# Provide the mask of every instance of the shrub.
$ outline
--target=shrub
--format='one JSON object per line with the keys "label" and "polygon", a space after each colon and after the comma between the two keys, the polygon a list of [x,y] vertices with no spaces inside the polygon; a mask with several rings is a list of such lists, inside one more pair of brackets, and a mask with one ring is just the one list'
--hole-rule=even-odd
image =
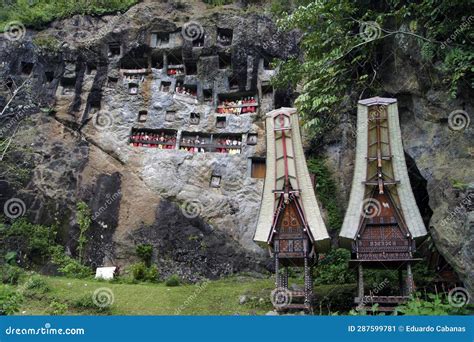
{"label": "shrub", "polygon": [[17,252],[15,251],[11,251],[7,253],[6,254],[4,258],[5,259],[5,263],[12,265],[14,265],[17,257]]}
{"label": "shrub", "polygon": [[343,284],[355,282],[355,272],[349,269],[350,252],[344,249],[333,249],[321,259],[318,266],[315,270],[315,284],[319,285],[326,284]]}
{"label": "shrub", "polygon": [[396,308],[397,313],[401,313],[407,315],[453,315],[466,314],[465,309],[461,307],[462,308],[456,308],[449,304],[445,298],[443,298],[437,294],[427,294],[423,299],[418,292],[407,302],[405,304],[401,305]]}
{"label": "shrub", "polygon": [[165,285],[170,287],[179,286],[181,281],[178,275],[174,274],[175,275],[172,275],[166,279]]}
{"label": "shrub", "polygon": [[28,297],[34,297],[39,294],[39,295],[43,295],[51,290],[49,286],[45,280],[38,276],[33,276],[26,281],[24,285],[25,290],[24,294]]}
{"label": "shrub", "polygon": [[0,315],[11,315],[19,311],[19,308],[23,299],[22,295],[14,290],[11,286],[0,285]]}
{"label": "shrub", "polygon": [[157,281],[158,277],[158,270],[156,266],[155,265],[148,267],[142,262],[131,265],[130,267],[132,274],[133,279],[137,281],[148,281],[153,282]]}
{"label": "shrub", "polygon": [[77,211],[76,216],[80,229],[80,235],[79,233],[77,252],[78,250],[78,257],[81,262],[83,261],[84,250],[87,240],[86,234],[89,229],[92,222],[91,217],[91,210],[85,202],[79,201],[76,206]]}
{"label": "shrub", "polygon": [[153,247],[149,244],[141,244],[136,247],[136,252],[139,258],[148,266],[150,266],[153,252]]}
{"label": "shrub", "polygon": [[22,218],[13,222],[13,224],[7,229],[4,232],[6,243],[8,246],[8,241],[12,240],[16,242],[17,252],[20,256],[25,254],[31,260],[38,258],[44,259],[45,257],[49,256],[49,250],[50,246],[55,244],[56,231],[56,227],[54,226],[49,227],[41,225],[31,224],[26,219]]}
{"label": "shrub", "polygon": [[58,302],[53,300],[49,306],[48,311],[51,315],[62,315],[66,313],[68,309],[68,308],[67,304]]}
{"label": "shrub", "polygon": [[52,257],[52,261],[55,265],[59,266],[57,270],[66,276],[76,278],[84,278],[88,277],[92,275],[92,270],[88,267],[83,265],[78,261],[66,255],[62,246],[55,246],[50,248],[50,252]]}
{"label": "shrub", "polygon": [[110,307],[109,306],[101,307],[98,306],[94,303],[93,298],[93,294],[89,293],[90,294],[85,294],[82,296],[76,299],[72,302],[71,306],[76,309],[86,311],[90,311],[102,313],[108,312],[110,311]]}
{"label": "shrub", "polygon": [[18,284],[18,281],[20,277],[24,272],[23,271],[20,267],[7,264],[6,264],[1,267],[2,277],[2,283],[7,284],[15,285]]}
{"label": "shrub", "polygon": [[338,311],[349,311],[353,306],[353,302],[354,296],[356,292],[357,286],[356,284],[344,284],[342,285],[326,285],[316,286],[314,290],[316,301],[316,307],[320,306],[319,307],[320,311],[323,312],[332,313]]}

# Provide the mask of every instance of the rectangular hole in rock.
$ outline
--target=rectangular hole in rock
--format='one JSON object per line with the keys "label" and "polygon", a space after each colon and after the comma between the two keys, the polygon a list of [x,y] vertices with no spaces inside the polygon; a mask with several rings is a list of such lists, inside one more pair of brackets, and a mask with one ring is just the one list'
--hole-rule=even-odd
{"label": "rectangular hole in rock", "polygon": [[93,63],[88,63],[87,66],[86,71],[88,75],[89,73],[89,75],[97,70],[97,65]]}
{"label": "rectangular hole in rock", "polygon": [[76,81],[76,78],[67,78],[63,77],[61,80],[61,85],[63,88],[62,93],[63,95],[68,94],[74,93]]}
{"label": "rectangular hole in rock", "polygon": [[211,187],[218,188],[220,187],[221,180],[221,176],[217,175],[213,175],[211,176],[210,185]]}
{"label": "rectangular hole in rock", "polygon": [[163,61],[163,55],[152,55],[152,68],[161,69],[162,69],[164,64]]}
{"label": "rectangular hole in rock", "polygon": [[120,56],[121,52],[121,48],[120,43],[116,42],[112,43],[109,43],[108,48],[108,55],[109,57],[116,56]]}
{"label": "rectangular hole in rock", "polygon": [[147,116],[148,112],[145,110],[140,110],[138,114],[138,122],[142,123],[146,122],[147,118]]}
{"label": "rectangular hole in rock", "polygon": [[233,30],[231,29],[219,28],[217,30],[217,42],[221,45],[225,46],[230,45],[232,44],[233,32]]}
{"label": "rectangular hole in rock", "polygon": [[213,95],[212,89],[203,89],[203,93],[204,101],[208,102],[212,101]]}
{"label": "rectangular hole in rock", "polygon": [[261,178],[261,179],[265,178],[266,170],[266,162],[265,158],[259,158],[253,157],[255,158],[251,158],[251,177],[254,178]]}
{"label": "rectangular hole in rock", "polygon": [[170,52],[167,56],[168,62],[168,67],[173,66],[181,66],[183,65],[183,61],[181,51],[172,51],[174,52]]}
{"label": "rectangular hole in rock", "polygon": [[258,135],[253,133],[249,133],[247,136],[247,145],[256,145],[258,141]]}
{"label": "rectangular hole in rock", "polygon": [[225,128],[226,126],[226,117],[216,117],[216,128]]}
{"label": "rectangular hole in rock", "polygon": [[170,91],[171,83],[172,82],[168,82],[162,81],[160,90],[163,92],[168,92]]}
{"label": "rectangular hole in rock", "polygon": [[200,32],[202,33],[192,41],[193,47],[203,47],[204,45],[205,40],[205,36],[204,32]]}
{"label": "rectangular hole in rock", "polygon": [[29,62],[21,62],[21,73],[24,75],[30,75],[33,69],[34,64]]}
{"label": "rectangular hole in rock", "polygon": [[197,96],[197,85],[188,85],[184,84],[184,86],[182,82],[177,82],[175,92],[179,94],[195,97]]}
{"label": "rectangular hole in rock", "polygon": [[136,83],[129,83],[128,86],[129,90],[129,94],[134,95],[138,94],[138,84]]}
{"label": "rectangular hole in rock", "polygon": [[153,48],[159,47],[165,45],[169,43],[169,40],[170,34],[165,32],[153,32],[151,35],[151,36],[150,46]]}
{"label": "rectangular hole in rock", "polygon": [[46,71],[45,74],[45,78],[48,83],[52,82],[54,79],[54,72],[52,71]]}
{"label": "rectangular hole in rock", "polygon": [[200,120],[200,114],[196,113],[195,114],[194,112],[190,114],[190,124],[197,124],[195,125],[199,124]]}
{"label": "rectangular hole in rock", "polygon": [[273,87],[270,85],[264,85],[266,86],[262,86],[262,95],[265,97],[271,97],[273,94]]}
{"label": "rectangular hole in rock", "polygon": [[117,84],[118,80],[118,78],[117,77],[113,77],[109,76],[108,79],[108,85],[111,86],[115,86]]}

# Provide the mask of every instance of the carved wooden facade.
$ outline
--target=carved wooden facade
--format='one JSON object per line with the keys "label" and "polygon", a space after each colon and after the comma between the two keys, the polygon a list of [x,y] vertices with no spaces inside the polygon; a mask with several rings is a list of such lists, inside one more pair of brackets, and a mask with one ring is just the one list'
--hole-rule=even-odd
{"label": "carved wooden facade", "polygon": [[[380,310],[392,310],[394,305],[407,299],[414,289],[411,265],[416,260],[414,256],[416,241],[426,235],[426,231],[414,199],[407,172],[400,132],[396,100],[384,98],[374,98],[359,101],[356,163],[350,201],[344,222],[340,233],[342,244],[352,250],[352,264],[358,268],[358,295],[354,301],[365,309],[375,303],[380,304]],[[364,267],[386,268],[399,271],[400,295],[392,296],[365,296],[363,273]],[[405,281],[402,280],[405,269]]]}
{"label": "carved wooden facade", "polygon": [[[277,295],[273,298],[273,303],[277,310],[298,309],[312,310],[312,268],[317,260],[317,254],[326,251],[329,246],[329,237],[320,213],[307,168],[304,155],[296,110],[292,108],[282,108],[268,113],[266,118],[267,152],[267,168],[266,172],[264,190],[257,228],[254,239],[258,243],[268,246],[275,262],[276,286]],[[288,286],[288,267],[303,267],[305,281],[303,291],[289,291]]]}

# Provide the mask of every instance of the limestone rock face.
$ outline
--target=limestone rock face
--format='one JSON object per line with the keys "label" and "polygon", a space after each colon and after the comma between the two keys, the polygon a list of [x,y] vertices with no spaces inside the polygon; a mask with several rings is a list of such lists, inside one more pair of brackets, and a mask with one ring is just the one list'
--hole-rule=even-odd
{"label": "limestone rock face", "polygon": [[[85,261],[94,266],[127,265],[137,260],[135,250],[138,244],[149,243],[154,246],[153,261],[158,264],[162,277],[177,274],[190,281],[242,271],[264,271],[267,254],[252,242],[264,179],[252,177],[252,158],[265,156],[263,115],[274,107],[274,95],[269,81],[274,72],[268,66],[272,58],[284,58],[297,53],[297,33],[280,34],[271,20],[263,15],[246,13],[235,7],[216,13],[198,2],[180,7],[161,2],[138,4],[123,14],[98,17],[78,16],[52,23],[48,29],[40,32],[29,32],[23,40],[11,42],[1,38],[1,78],[13,82],[8,89],[3,89],[0,98],[2,106],[12,98],[11,90],[23,85],[8,106],[8,116],[2,117],[1,127],[14,121],[13,129],[18,126],[7,161],[12,164],[24,158],[26,176],[18,180],[3,167],[4,181],[0,185],[2,204],[11,197],[21,198],[26,204],[26,216],[41,224],[59,223],[61,239],[71,254],[76,254],[78,234],[75,205],[81,199],[91,208],[93,222],[89,234]],[[138,146],[129,140],[136,133],[174,134],[174,149]],[[252,97],[256,100],[258,110],[238,114],[216,113],[223,100],[236,101]],[[201,142],[197,149],[206,153],[191,153],[185,145],[197,137]],[[46,48],[38,43],[39,38],[53,43],[55,49]],[[33,64],[31,74],[24,71],[24,63]],[[202,145],[202,141],[212,139],[212,147]],[[12,132],[4,130],[1,137],[9,138]],[[21,108],[26,102],[31,108]],[[225,150],[221,144],[230,144]]]}

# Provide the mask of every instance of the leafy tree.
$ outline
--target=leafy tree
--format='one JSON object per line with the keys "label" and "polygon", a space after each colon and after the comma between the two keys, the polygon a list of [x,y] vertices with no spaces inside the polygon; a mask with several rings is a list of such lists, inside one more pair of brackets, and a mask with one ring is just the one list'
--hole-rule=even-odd
{"label": "leafy tree", "polygon": [[146,265],[148,268],[151,264],[151,261],[153,252],[153,248],[152,245],[148,244],[141,244],[136,247],[136,252],[139,257]]}
{"label": "leafy tree", "polygon": [[[443,80],[449,88],[452,96],[456,96],[464,80],[472,89],[473,83],[473,72],[474,48],[470,43],[474,35],[471,17],[465,17],[470,11],[471,3],[466,0],[451,2],[439,0],[426,0],[414,2],[398,0],[391,0],[383,2],[365,1],[333,0],[321,1],[317,0],[305,5],[297,7],[290,15],[282,17],[278,22],[281,29],[286,31],[297,29],[302,32],[301,42],[302,58],[294,57],[278,63],[280,71],[273,81],[275,88],[294,87],[299,86],[299,95],[295,102],[303,117],[303,123],[314,135],[324,132],[337,123],[338,114],[351,95],[364,96],[380,93],[379,77],[382,51],[391,46],[390,42],[396,35],[413,38],[416,45],[412,55],[420,53],[426,62],[443,75]],[[409,28],[402,32],[399,29],[403,23]]]}
{"label": "leafy tree", "polygon": [[92,221],[91,218],[91,213],[90,209],[86,203],[82,201],[77,203],[77,221],[79,225],[80,231],[77,250],[78,250],[78,257],[81,262],[83,258],[84,249],[87,241],[86,234],[90,227]]}

